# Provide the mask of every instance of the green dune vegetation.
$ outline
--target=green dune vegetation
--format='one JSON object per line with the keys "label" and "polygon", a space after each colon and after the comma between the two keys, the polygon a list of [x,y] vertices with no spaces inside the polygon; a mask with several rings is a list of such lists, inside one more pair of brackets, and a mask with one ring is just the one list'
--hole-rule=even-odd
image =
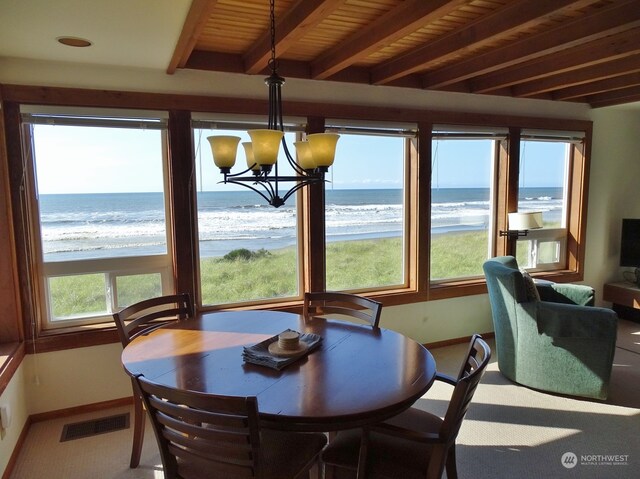
{"label": "green dune vegetation", "polygon": [[[292,247],[269,251],[262,249],[255,250],[239,249],[218,258],[203,258],[200,265],[203,304],[222,304],[267,298],[296,296],[298,275],[293,270],[296,266],[296,249]],[[403,258],[400,238],[377,239],[331,242],[327,245],[327,290],[359,289],[402,284],[403,278]],[[483,231],[473,231],[432,235],[431,278],[435,280],[482,275],[482,263],[487,256],[487,233]],[[90,311],[105,314],[106,307],[105,278],[100,274],[53,278],[50,283],[51,297],[56,299],[52,307],[56,318],[72,317],[74,313]],[[117,287],[121,307],[143,299],[161,294],[158,274],[118,277]]]}

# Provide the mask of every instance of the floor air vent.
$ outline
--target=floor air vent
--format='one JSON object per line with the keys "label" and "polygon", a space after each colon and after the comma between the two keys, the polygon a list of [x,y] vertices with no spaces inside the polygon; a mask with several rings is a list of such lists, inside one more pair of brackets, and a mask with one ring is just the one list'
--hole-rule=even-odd
{"label": "floor air vent", "polygon": [[129,428],[130,413],[125,413],[117,415],[64,425],[60,441],[63,442],[72,440],[96,435]]}

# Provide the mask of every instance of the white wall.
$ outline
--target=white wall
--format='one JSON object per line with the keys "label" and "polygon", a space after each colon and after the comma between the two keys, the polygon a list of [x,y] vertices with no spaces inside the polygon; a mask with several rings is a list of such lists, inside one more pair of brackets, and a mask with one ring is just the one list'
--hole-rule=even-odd
{"label": "white wall", "polygon": [[[623,113],[614,109],[591,112],[587,106],[579,104],[458,94],[437,93],[384,87],[288,80],[283,92],[285,99],[313,100],[355,104],[468,111],[531,116],[589,119],[592,114],[595,122],[594,146],[592,160],[587,239],[588,243],[585,282],[594,285],[601,293],[602,283],[618,276],[617,255],[619,219],[625,214],[640,216],[640,206],[630,200],[637,189],[635,179],[639,178],[640,113]],[[120,365],[120,346],[116,344],[27,356],[24,374],[17,374],[3,396],[17,409],[24,408],[31,414],[124,397],[130,394],[130,384]],[[115,89],[133,91],[174,92],[266,98],[266,89],[260,77],[191,71],[180,71],[172,76],[153,70],[92,67],[72,64],[55,64],[0,58],[0,83]],[[382,326],[400,331],[422,342],[434,342],[492,330],[490,311],[486,294],[466,297],[384,308]],[[33,382],[36,375],[39,379],[39,386]],[[24,393],[11,392],[11,387]]]}
{"label": "white wall", "polygon": [[106,345],[65,350],[39,354],[31,354],[26,357],[24,380],[29,414],[35,414],[131,396],[131,383],[120,362],[122,347],[120,342]]}
{"label": "white wall", "polygon": [[590,173],[585,274],[584,283],[593,286],[597,292],[597,303],[606,306],[611,305],[602,303],[602,290],[605,283],[612,281],[621,281],[623,268],[618,267],[620,241],[621,219],[625,217],[640,218],[640,199],[638,195],[640,188],[640,109],[636,108],[632,110],[622,107],[593,110],[591,114],[594,126],[591,169]]}
{"label": "white wall", "polygon": [[24,428],[30,412],[27,406],[27,394],[25,390],[25,362],[19,367],[0,397],[0,406],[10,406],[11,423],[7,429],[0,429],[0,471],[4,471],[9,461],[21,433]]}

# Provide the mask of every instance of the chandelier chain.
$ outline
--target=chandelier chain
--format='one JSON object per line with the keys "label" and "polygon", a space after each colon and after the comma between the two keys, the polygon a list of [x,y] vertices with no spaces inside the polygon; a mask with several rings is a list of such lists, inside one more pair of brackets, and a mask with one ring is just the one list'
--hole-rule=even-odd
{"label": "chandelier chain", "polygon": [[275,21],[275,0],[270,0],[270,26],[271,48],[271,57],[269,61],[269,65],[272,73],[275,73],[277,69],[276,60],[276,44]]}

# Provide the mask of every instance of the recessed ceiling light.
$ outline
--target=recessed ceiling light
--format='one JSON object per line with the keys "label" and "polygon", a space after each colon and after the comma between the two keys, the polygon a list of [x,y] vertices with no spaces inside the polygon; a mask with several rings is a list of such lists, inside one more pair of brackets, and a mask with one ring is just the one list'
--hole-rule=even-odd
{"label": "recessed ceiling light", "polygon": [[67,46],[76,47],[88,47],[92,45],[91,41],[82,38],[74,37],[64,36],[62,37],[58,37],[57,40],[60,43]]}

